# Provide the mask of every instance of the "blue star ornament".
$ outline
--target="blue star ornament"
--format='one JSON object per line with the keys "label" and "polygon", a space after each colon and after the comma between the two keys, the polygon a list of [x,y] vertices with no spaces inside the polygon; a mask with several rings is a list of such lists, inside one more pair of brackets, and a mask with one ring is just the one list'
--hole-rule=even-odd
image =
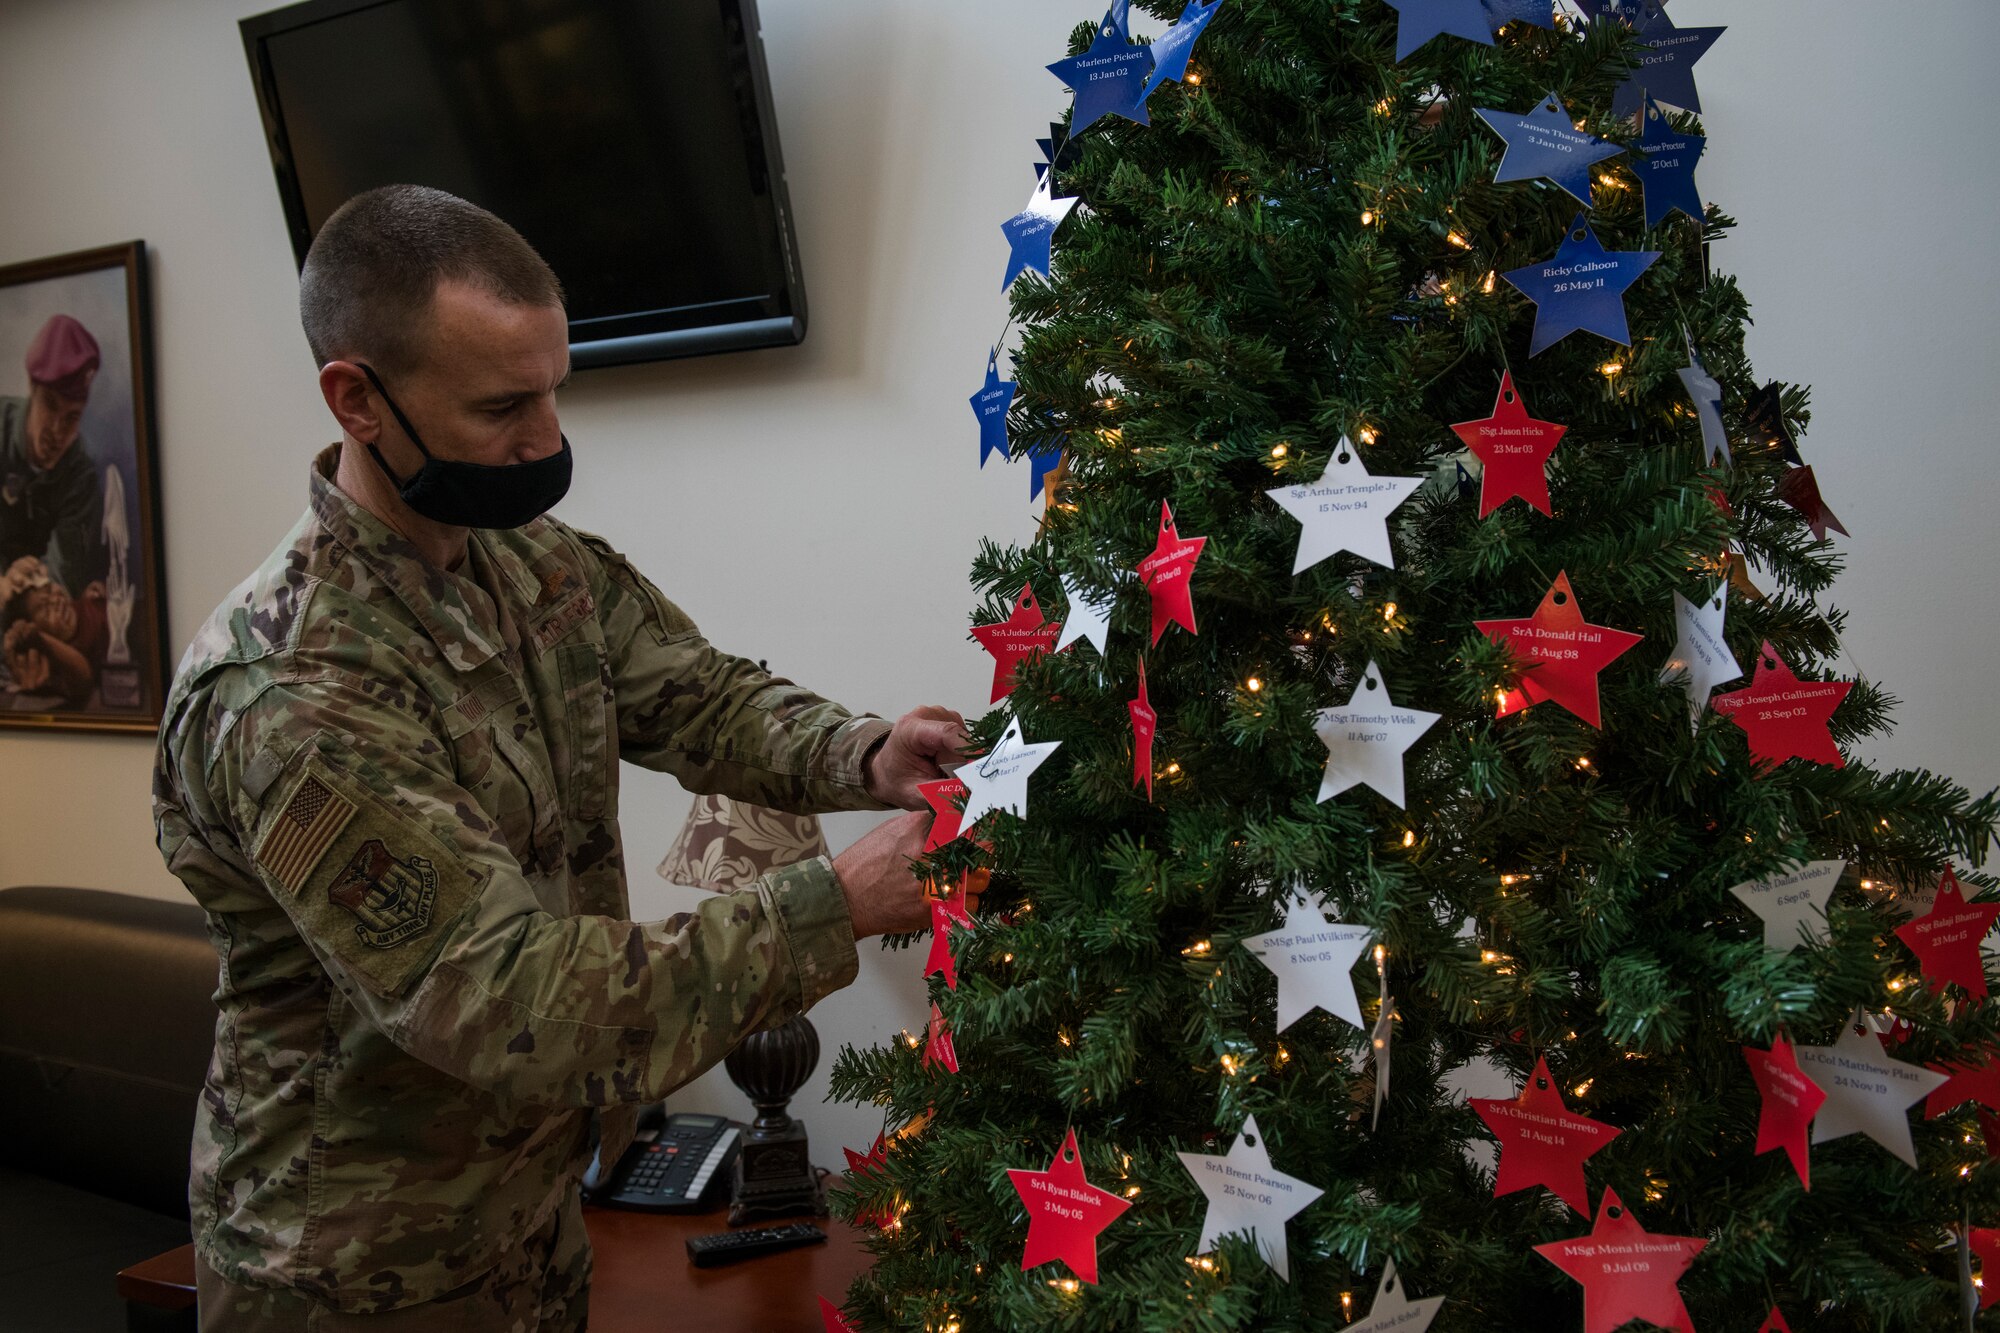
{"label": "blue star ornament", "polygon": [[1591,166],[1625,151],[1617,144],[1580,131],[1557,95],[1552,91],[1524,116],[1495,109],[1477,109],[1477,113],[1507,146],[1494,180],[1498,183],[1546,178],[1588,207],[1592,204]]}
{"label": "blue star ornament", "polygon": [[1154,66],[1146,81],[1141,97],[1142,101],[1164,82],[1184,80],[1188,63],[1194,46],[1223,0],[1211,0],[1206,5],[1200,0],[1190,0],[1177,22],[1151,44]]}
{"label": "blue star ornament", "polygon": [[1037,450],[1032,450],[1026,455],[1030,466],[1030,501],[1042,496],[1047,476],[1061,464],[1064,450],[1064,436]]}
{"label": "blue star ornament", "polygon": [[1705,148],[1705,137],[1675,130],[1657,103],[1648,97],[1639,149],[1641,154],[1638,171],[1642,184],[1647,228],[1657,227],[1676,209],[1700,223],[1705,212],[1693,174]]}
{"label": "blue star ornament", "polygon": [[1662,8],[1661,0],[1572,0],[1587,19],[1593,22],[1603,19],[1621,21],[1635,27]]}
{"label": "blue star ornament", "polygon": [[1017,392],[1015,382],[1001,380],[997,368],[998,348],[990,354],[984,384],[970,399],[970,404],[978,419],[980,430],[980,468],[984,466],[990,456],[997,452],[1005,462],[1008,457],[1007,412]]}
{"label": "blue star ornament", "polygon": [[1399,63],[1435,36],[1453,35],[1486,45],[1494,45],[1493,27],[1481,0],[1383,0],[1387,5],[1399,13],[1396,59]]}
{"label": "blue star ornament", "polygon": [[1076,134],[1105,114],[1117,114],[1143,125],[1150,124],[1145,102],[1147,80],[1154,67],[1154,53],[1151,47],[1131,44],[1115,5],[1098,27],[1093,43],[1084,53],[1050,64],[1047,68],[1075,92],[1070,134]]}
{"label": "blue star ornament", "polygon": [[1647,97],[1694,112],[1702,110],[1693,76],[1693,67],[1726,30],[1725,26],[1678,28],[1663,10],[1655,10],[1641,20],[1636,33],[1647,48],[1639,57],[1639,66],[1615,92],[1611,109],[1614,116],[1636,116]]}
{"label": "blue star ornament", "polygon": [[1025,208],[1001,225],[1011,249],[1008,266],[1003,281],[1003,290],[1010,286],[1021,273],[1030,267],[1048,277],[1050,271],[1053,234],[1077,202],[1077,197],[1052,198],[1051,175],[1043,174]]}
{"label": "blue star ornament", "polygon": [[1537,304],[1537,315],[1531,340],[1530,356],[1537,355],[1571,333],[1579,330],[1594,333],[1625,346],[1631,344],[1624,304],[1624,293],[1660,256],[1660,252],[1606,251],[1588,224],[1584,214],[1578,214],[1553,258],[1502,274],[1509,283]]}
{"label": "blue star ornament", "polygon": [[1554,0],[1483,0],[1489,23],[1496,32],[1508,22],[1518,21],[1547,29],[1554,29]]}

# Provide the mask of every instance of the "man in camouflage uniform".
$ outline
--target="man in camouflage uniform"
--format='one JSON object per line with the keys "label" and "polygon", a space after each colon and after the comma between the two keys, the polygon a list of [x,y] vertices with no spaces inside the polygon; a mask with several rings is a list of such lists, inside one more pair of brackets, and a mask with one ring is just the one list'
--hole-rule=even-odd
{"label": "man in camouflage uniform", "polygon": [[552,397],[567,372],[567,329],[554,276],[504,222],[438,191],[395,186],[357,197],[324,225],[302,274],[302,314],[343,439],[313,463],[309,510],[264,566],[228,597],[186,651],[164,714],[154,795],[159,842],[169,866],[203,906],[221,963],[217,1041],[197,1122],[191,1195],[204,1330],[583,1328],[590,1257],[577,1194],[596,1122],[610,1161],[630,1139],[635,1111],[717,1062],[747,1033],[787,1020],[856,976],[856,938],[929,920],[912,866],[930,819],[914,813],[883,823],[835,861],[815,857],[661,922],[630,922],[617,815],[620,758],[672,773],[690,788],[800,812],[925,806],[914,784],[937,775],[962,736],[957,715],[923,708],[894,724],[859,716],[710,646],[687,617],[605,542],[537,514],[566,483],[568,460]]}

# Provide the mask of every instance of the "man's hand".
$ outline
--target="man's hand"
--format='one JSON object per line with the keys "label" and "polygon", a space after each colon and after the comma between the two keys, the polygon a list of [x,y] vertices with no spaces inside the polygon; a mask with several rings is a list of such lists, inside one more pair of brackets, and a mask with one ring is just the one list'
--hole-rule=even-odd
{"label": "man's hand", "polygon": [[901,815],[882,822],[833,860],[833,865],[848,905],[856,940],[877,934],[911,932],[928,927],[931,919],[922,879],[916,873],[912,861],[921,854],[932,820],[928,811]]}
{"label": "man's hand", "polygon": [[924,811],[930,808],[916,788],[919,783],[945,778],[944,763],[958,764],[967,738],[962,716],[941,706],[922,706],[904,715],[863,765],[868,793],[879,801],[908,810]]}

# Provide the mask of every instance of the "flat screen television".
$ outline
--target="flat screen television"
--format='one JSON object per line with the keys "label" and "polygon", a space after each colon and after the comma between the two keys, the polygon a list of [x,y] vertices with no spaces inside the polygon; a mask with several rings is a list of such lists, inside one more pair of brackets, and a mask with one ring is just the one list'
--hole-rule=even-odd
{"label": "flat screen television", "polygon": [[754,0],[309,0],[240,22],[295,255],[301,265],[316,230],[346,198],[377,185],[409,182],[441,188],[483,206],[513,224],[548,260],[567,291],[572,364],[580,368],[796,343],[806,332],[806,305]]}

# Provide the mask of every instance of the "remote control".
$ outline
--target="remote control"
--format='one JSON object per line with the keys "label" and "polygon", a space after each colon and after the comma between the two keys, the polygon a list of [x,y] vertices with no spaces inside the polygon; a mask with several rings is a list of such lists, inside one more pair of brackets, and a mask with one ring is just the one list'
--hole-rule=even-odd
{"label": "remote control", "polygon": [[823,1230],[808,1223],[800,1222],[777,1227],[755,1228],[691,1237],[685,1243],[691,1262],[697,1267],[713,1267],[809,1244],[823,1242],[828,1238]]}

